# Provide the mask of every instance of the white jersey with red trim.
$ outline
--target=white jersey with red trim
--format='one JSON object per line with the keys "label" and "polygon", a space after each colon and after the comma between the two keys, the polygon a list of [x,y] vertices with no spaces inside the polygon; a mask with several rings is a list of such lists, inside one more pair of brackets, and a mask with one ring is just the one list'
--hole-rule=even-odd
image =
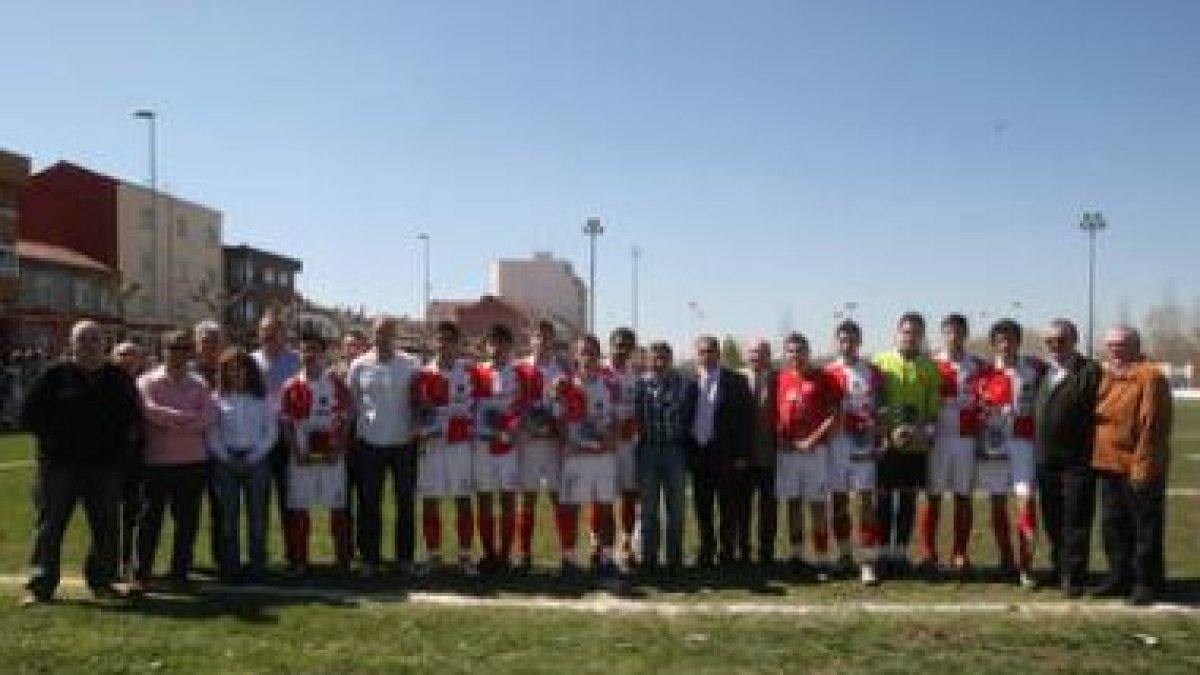
{"label": "white jersey with red trim", "polygon": [[636,410],[636,393],[637,383],[640,378],[640,373],[629,364],[622,368],[617,368],[611,364],[605,367],[616,388],[615,415],[620,441],[626,444],[634,443],[637,439]]}
{"label": "white jersey with red trim", "polygon": [[936,355],[933,359],[941,377],[942,406],[939,414],[938,427],[938,435],[944,437],[975,437],[981,430],[982,425],[978,386],[979,379],[986,375],[990,367],[986,360],[974,354],[964,354],[957,360],[951,359],[945,352]]}
{"label": "white jersey with red trim", "polygon": [[572,451],[612,453],[616,451],[613,435],[617,422],[617,406],[619,399],[619,388],[609,369],[602,368],[589,373],[575,373],[563,393],[565,405],[565,418],[568,425],[568,447]]}
{"label": "white jersey with red trim", "polygon": [[463,443],[470,440],[474,423],[475,401],[474,393],[475,385],[471,362],[464,360],[457,360],[446,368],[440,367],[435,360],[423,367],[414,380],[413,402],[430,418],[424,421],[429,430],[447,444]]}

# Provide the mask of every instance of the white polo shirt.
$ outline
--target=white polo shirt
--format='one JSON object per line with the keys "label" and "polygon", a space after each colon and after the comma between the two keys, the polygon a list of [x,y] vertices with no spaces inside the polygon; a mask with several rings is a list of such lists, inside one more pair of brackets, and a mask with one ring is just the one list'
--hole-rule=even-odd
{"label": "white polo shirt", "polygon": [[419,361],[415,358],[397,351],[389,361],[380,363],[376,350],[372,349],[355,359],[350,366],[347,377],[356,419],[356,433],[358,438],[373,446],[391,446],[407,444],[413,440],[413,425],[410,396],[412,381],[420,366]]}

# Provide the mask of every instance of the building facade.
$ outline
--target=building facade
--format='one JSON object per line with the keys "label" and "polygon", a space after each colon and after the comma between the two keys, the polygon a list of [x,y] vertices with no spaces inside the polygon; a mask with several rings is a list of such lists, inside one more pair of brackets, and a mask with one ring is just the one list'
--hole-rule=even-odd
{"label": "building facade", "polygon": [[24,156],[0,150],[0,310],[8,307],[16,300],[19,289],[19,260],[17,251],[18,231],[18,195],[29,179],[30,173],[30,160]]}
{"label": "building facade", "polygon": [[304,268],[300,261],[279,254],[245,245],[223,247],[224,291],[220,296],[227,333],[231,339],[244,343],[253,342],[258,322],[269,309],[275,311],[288,318],[296,313],[300,299],[296,291],[296,277]]}
{"label": "building facade", "polygon": [[556,325],[560,337],[569,341],[581,334],[586,328],[587,289],[585,283],[575,272],[571,263],[546,252],[536,252],[531,259],[500,259],[492,267],[491,294],[521,307],[533,321],[549,320]]}
{"label": "building facade", "polygon": [[59,162],[33,175],[20,197],[20,224],[22,239],[74,251],[114,270],[118,278],[122,314],[132,336],[151,339],[167,328],[190,326],[203,319],[214,317],[212,307],[223,286],[221,247],[222,217],[218,211],[165,193],[125,182],[68,162]]}
{"label": "building facade", "polygon": [[68,345],[71,326],[79,320],[88,319],[98,322],[103,328],[110,343],[124,336],[124,327],[120,309],[117,274],[112,268],[82,254],[58,246],[19,240],[17,247],[21,272],[19,292],[15,302],[0,320],[0,327],[10,341],[8,347],[35,351],[49,355],[62,354]]}
{"label": "building facade", "polygon": [[435,324],[440,321],[449,320],[457,323],[463,335],[465,346],[474,354],[481,354],[481,345],[488,330],[495,324],[507,325],[513,331],[515,342],[514,346],[518,354],[526,349],[536,321],[524,308],[505,299],[490,295],[486,295],[475,301],[453,301],[439,300],[430,302],[428,317],[429,324]]}

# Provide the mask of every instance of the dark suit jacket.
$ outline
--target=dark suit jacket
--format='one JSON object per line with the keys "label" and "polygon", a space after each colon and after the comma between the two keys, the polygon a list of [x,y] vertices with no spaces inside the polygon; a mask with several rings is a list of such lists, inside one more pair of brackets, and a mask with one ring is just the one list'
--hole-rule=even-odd
{"label": "dark suit jacket", "polygon": [[[719,370],[716,407],[714,412],[712,437],[708,444],[700,447],[689,433],[689,463],[695,468],[722,470],[731,469],[734,459],[747,459],[753,442],[755,406],[747,380],[741,374],[722,366]],[[701,403],[697,401],[696,412],[698,417]],[[700,390],[699,395],[703,396],[704,392]]]}
{"label": "dark suit jacket", "polygon": [[1061,383],[1055,387],[1049,374],[1042,378],[1035,403],[1036,455],[1039,463],[1050,467],[1087,466],[1091,461],[1095,435],[1097,398],[1102,372],[1098,363],[1080,355],[1068,368],[1068,373]]}
{"label": "dark suit jacket", "polygon": [[[777,400],[777,390],[778,370],[769,367],[765,373],[763,387],[758,396],[753,402],[752,439],[749,455],[749,464],[755,467],[775,469],[776,457],[778,438],[776,423],[778,413]],[[747,368],[740,371],[747,380],[747,385],[753,396],[754,374],[751,369]]]}

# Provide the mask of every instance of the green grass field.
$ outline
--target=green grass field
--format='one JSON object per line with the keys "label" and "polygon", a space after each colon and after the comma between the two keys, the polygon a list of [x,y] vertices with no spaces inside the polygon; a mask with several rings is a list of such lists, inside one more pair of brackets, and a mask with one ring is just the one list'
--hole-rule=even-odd
{"label": "green grass field", "polygon": [[[1082,671],[1195,672],[1200,668],[1200,617],[1087,613],[1088,602],[1073,616],[997,613],[867,615],[853,612],[836,616],[618,615],[542,609],[448,608],[404,602],[399,581],[386,580],[379,585],[392,592],[365,602],[379,587],[322,576],[306,583],[352,591],[351,600],[209,594],[198,597],[155,596],[133,606],[120,601],[93,601],[77,588],[63,588],[62,602],[28,611],[15,607],[21,592],[12,577],[23,573],[30,540],[30,442],[23,436],[0,436],[0,570],[10,581],[0,587],[0,629],[11,637],[0,643],[0,660],[10,672],[320,672],[473,671],[484,667],[501,672],[761,672],[922,671],[933,667],[975,671]],[[691,574],[673,582],[639,584],[634,597],[673,603],[769,603],[817,605],[867,601],[885,603],[1056,603],[1063,598],[1054,591],[1028,593],[1004,584],[891,582],[872,590],[846,580],[813,586],[753,572],[724,576]],[[539,569],[530,577],[471,583],[446,573],[407,588],[461,593],[482,598],[591,597],[594,590],[583,584],[562,584],[551,574],[557,552],[546,513],[539,523]],[[1168,527],[1169,601],[1200,606],[1200,549],[1193,541],[1200,528],[1200,496],[1169,497]],[[1180,404],[1178,408],[1171,486],[1200,490],[1200,404]],[[64,551],[64,576],[79,575],[84,525],[78,513]],[[977,564],[994,560],[986,514],[978,514],[973,539]],[[314,554],[328,558],[331,550],[318,518]],[[207,566],[207,542],[198,545],[199,564]],[[1096,546],[1094,570],[1104,569]]]}

